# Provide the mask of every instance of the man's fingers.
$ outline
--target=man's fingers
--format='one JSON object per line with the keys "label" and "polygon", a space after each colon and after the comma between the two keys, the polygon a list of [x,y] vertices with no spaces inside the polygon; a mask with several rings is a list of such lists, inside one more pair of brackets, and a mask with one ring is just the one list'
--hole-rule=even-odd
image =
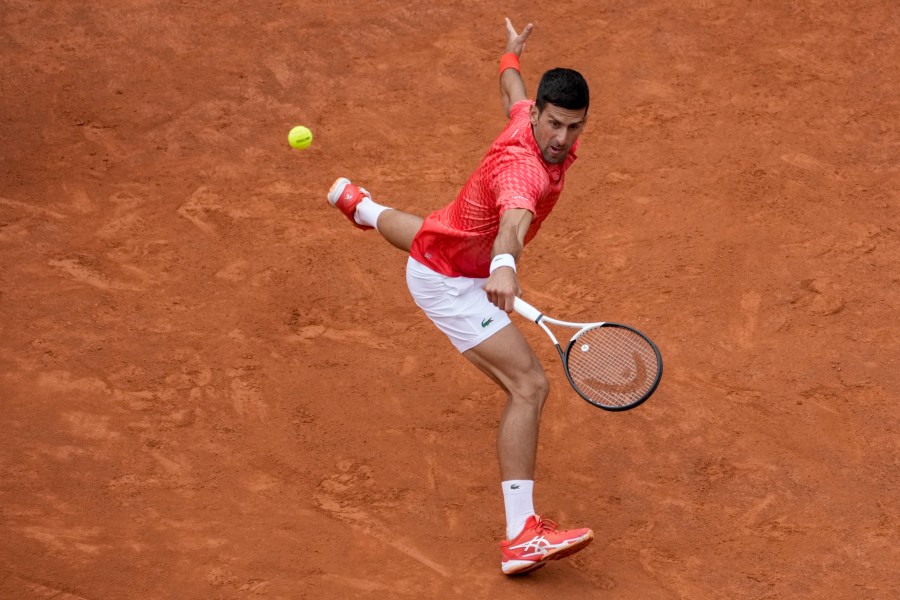
{"label": "man's fingers", "polygon": [[533,23],[528,23],[520,34],[518,33],[507,16],[505,22],[508,35],[511,40],[516,40],[524,42],[530,34],[533,28]]}
{"label": "man's fingers", "polygon": [[519,36],[520,42],[524,43],[527,38],[530,34],[533,28],[533,23],[528,23],[522,32]]}
{"label": "man's fingers", "polygon": [[514,293],[506,298],[505,306],[504,310],[508,313],[512,313],[514,309],[515,295]]}

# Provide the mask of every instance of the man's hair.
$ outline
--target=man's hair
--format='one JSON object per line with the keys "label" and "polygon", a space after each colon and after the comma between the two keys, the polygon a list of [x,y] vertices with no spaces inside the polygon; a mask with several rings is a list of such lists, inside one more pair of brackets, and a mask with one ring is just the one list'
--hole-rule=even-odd
{"label": "man's hair", "polygon": [[576,71],[565,68],[555,68],[544,73],[539,84],[536,96],[535,104],[540,114],[548,103],[570,110],[588,109],[589,103],[589,91],[587,83],[582,75]]}

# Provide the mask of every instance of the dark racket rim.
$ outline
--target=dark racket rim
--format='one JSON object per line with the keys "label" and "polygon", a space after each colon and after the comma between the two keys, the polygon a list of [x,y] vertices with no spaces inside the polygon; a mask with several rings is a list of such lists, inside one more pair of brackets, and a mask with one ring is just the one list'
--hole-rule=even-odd
{"label": "dark racket rim", "polygon": [[568,363],[571,349],[578,340],[577,337],[570,340],[565,352],[565,373],[573,389],[586,401],[591,404],[607,411],[618,412],[629,410],[634,408],[640,405],[648,399],[655,391],[660,383],[663,371],[663,363],[661,354],[655,343],[644,334],[638,330],[630,326],[617,323],[607,322],[597,327],[616,327],[625,329],[634,332],[646,341],[654,351],[658,365],[658,369],[656,377],[653,383],[647,392],[639,399],[629,404],[612,406],[598,402],[585,395],[572,379],[569,369]]}

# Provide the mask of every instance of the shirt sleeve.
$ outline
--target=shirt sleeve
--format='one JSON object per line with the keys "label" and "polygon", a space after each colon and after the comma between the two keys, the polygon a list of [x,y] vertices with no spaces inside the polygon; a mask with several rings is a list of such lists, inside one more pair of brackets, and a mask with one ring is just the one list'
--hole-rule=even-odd
{"label": "shirt sleeve", "polygon": [[510,109],[510,121],[517,119],[522,118],[521,114],[523,111],[530,112],[530,109],[533,103],[534,102],[528,99],[524,99],[515,103]]}
{"label": "shirt sleeve", "polygon": [[535,164],[533,158],[529,156],[523,151],[511,152],[503,158],[498,167],[494,183],[494,190],[497,201],[497,207],[500,214],[512,208],[524,208],[534,213],[540,199],[546,191],[547,185],[547,175],[540,166]]}

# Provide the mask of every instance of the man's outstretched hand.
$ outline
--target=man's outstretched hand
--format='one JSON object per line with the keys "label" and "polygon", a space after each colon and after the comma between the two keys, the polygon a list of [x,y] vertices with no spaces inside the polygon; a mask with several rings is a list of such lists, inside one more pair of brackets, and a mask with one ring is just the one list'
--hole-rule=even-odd
{"label": "man's outstretched hand", "polygon": [[509,18],[505,18],[505,22],[508,36],[508,42],[506,52],[514,52],[519,57],[524,49],[525,43],[533,28],[533,23],[528,23],[521,33],[517,33]]}

